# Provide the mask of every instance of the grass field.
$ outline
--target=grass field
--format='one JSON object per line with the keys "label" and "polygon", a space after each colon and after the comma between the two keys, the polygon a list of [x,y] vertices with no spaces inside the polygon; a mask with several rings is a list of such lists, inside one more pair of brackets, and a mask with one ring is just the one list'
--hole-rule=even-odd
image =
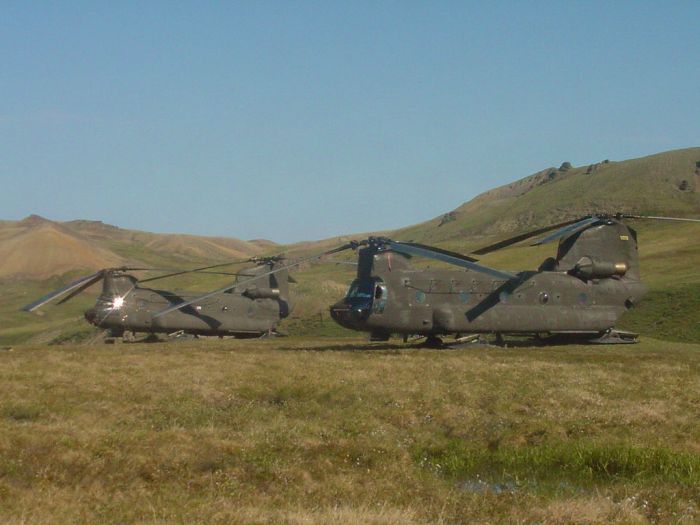
{"label": "grass field", "polygon": [[422,350],[399,345],[370,345],[359,339],[309,339],[292,337],[269,340],[184,342],[166,345],[32,346],[0,347],[0,522],[5,523],[516,523],[697,523],[700,519],[700,345],[663,342],[646,338],[635,346]]}

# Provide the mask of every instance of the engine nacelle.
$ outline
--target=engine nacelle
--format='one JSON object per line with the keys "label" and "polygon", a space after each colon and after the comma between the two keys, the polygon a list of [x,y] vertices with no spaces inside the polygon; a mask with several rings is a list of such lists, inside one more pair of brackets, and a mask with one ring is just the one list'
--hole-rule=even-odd
{"label": "engine nacelle", "polygon": [[279,289],[268,288],[260,287],[249,287],[241,294],[251,299],[277,299],[280,297],[280,293]]}
{"label": "engine nacelle", "polygon": [[601,261],[584,255],[576,264],[572,271],[573,274],[585,279],[604,278],[615,276],[624,276],[628,269],[627,264],[623,262],[616,263],[608,261]]}

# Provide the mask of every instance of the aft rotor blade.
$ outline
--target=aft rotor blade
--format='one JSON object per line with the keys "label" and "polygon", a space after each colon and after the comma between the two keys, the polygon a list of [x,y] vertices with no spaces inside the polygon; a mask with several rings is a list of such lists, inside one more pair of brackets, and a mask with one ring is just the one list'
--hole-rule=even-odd
{"label": "aft rotor blade", "polygon": [[524,233],[472,251],[471,253],[478,255],[483,255],[498,250],[525,240],[538,235],[579,222],[582,219],[578,218],[541,228]]}
{"label": "aft rotor blade", "polygon": [[301,259],[295,262],[270,271],[259,274],[252,278],[231,284],[217,290],[178,304],[174,305],[155,314],[153,317],[156,318],[186,307],[209,298],[229,291],[237,287],[242,286],[248,283],[273,274],[298,266],[307,262],[318,258],[345,250],[358,247],[359,243],[355,242],[351,242],[313,256]]}
{"label": "aft rotor blade", "polygon": [[671,217],[653,216],[648,216],[632,215],[624,214],[620,216],[623,218],[638,219],[665,220],[668,221],[693,222],[700,222],[700,219],[684,218]]}
{"label": "aft rotor blade", "polygon": [[571,235],[588,227],[601,220],[601,218],[597,216],[593,216],[578,221],[568,226],[564,227],[545,237],[536,241],[531,245],[534,246],[541,245],[558,239],[567,235]]}
{"label": "aft rotor blade", "polygon": [[60,297],[75,290],[80,290],[76,293],[71,295],[71,297],[81,292],[88,287],[103,278],[104,270],[100,270],[100,271],[72,282],[67,285],[44,296],[34,302],[23,307],[22,310],[31,312],[39,308],[45,304],[58,297]]}
{"label": "aft rotor blade", "polygon": [[484,266],[468,260],[463,256],[457,257],[441,250],[436,250],[431,247],[425,247],[389,240],[388,239],[383,242],[394,251],[410,255],[420,256],[445,262],[495,277],[506,281],[517,278],[516,275]]}
{"label": "aft rotor blade", "polygon": [[254,258],[249,258],[249,259],[233,261],[193,269],[185,270],[178,271],[159,276],[154,277],[146,279],[139,280],[139,283],[143,283],[157,280],[189,273],[198,272],[202,272],[206,270],[237,264],[241,264],[254,261]]}

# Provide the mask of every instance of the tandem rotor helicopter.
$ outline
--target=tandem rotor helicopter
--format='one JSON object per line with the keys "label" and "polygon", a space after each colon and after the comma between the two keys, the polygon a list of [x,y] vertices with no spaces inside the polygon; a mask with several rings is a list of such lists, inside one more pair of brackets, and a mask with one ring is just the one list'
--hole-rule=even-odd
{"label": "tandem rotor helicopter", "polygon": [[[284,268],[284,259],[279,256],[234,261],[195,269],[178,271],[140,280],[128,272],[154,269],[147,268],[125,267],[105,269],[79,279],[22,308],[31,313],[52,300],[63,297],[58,304],[64,303],[102,280],[102,290],[94,306],[87,310],[84,315],[88,322],[108,331],[110,337],[132,336],[140,332],[152,334],[254,337],[273,333],[281,320],[288,316],[291,309],[288,282],[294,282]],[[145,283],[189,273],[214,273],[249,278],[238,282],[229,292],[209,301],[203,301],[186,309],[157,318],[152,315],[175,303],[179,303],[198,294],[191,292],[174,292],[144,287]],[[251,263],[257,265],[238,273],[227,273],[213,270],[236,264]],[[280,270],[273,274],[272,269]]]}
{"label": "tandem rotor helicopter", "polygon": [[[84,313],[86,320],[97,327],[107,330],[109,338],[122,337],[126,340],[138,333],[154,334],[208,336],[247,338],[277,334],[276,329],[281,320],[289,316],[292,308],[288,283],[295,282],[288,273],[290,269],[338,251],[333,249],[315,255],[290,262],[282,256],[258,257],[192,269],[176,271],[140,280],[127,272],[146,270],[165,271],[149,268],[125,267],[105,269],[79,279],[23,307],[24,311],[32,312],[53,300],[61,298],[58,304],[64,303],[102,280],[102,290],[95,304]],[[190,273],[211,273],[236,276],[237,280],[232,284],[204,296],[196,292],[170,291],[144,287],[145,283]],[[256,266],[237,273],[213,271],[231,265],[253,262]]]}
{"label": "tandem rotor helicopter", "polygon": [[[345,297],[330,307],[331,318],[344,327],[369,333],[372,341],[387,341],[392,335],[425,337],[427,346],[443,346],[442,337],[452,335],[459,341],[462,336],[493,333],[500,344],[504,335],[532,336],[541,341],[607,343],[634,343],[638,334],[616,330],[615,326],[621,315],[636,305],[648,290],[640,277],[636,231],[625,224],[625,220],[643,219],[700,222],[696,219],[618,214],[591,215],[562,222],[512,237],[474,251],[472,255],[483,255],[539,235],[549,234],[533,243],[537,245],[558,241],[557,256],[548,258],[535,270],[509,272],[482,265],[474,257],[418,243],[395,241],[385,237],[374,237],[348,243],[290,264],[282,264],[280,257],[263,260],[255,270],[255,276],[203,295],[173,293],[143,288],[138,284],[170,275],[139,281],[124,273],[127,269],[105,270],[79,280],[25,307],[29,312],[55,298],[70,293],[61,303],[103,278],[103,292],[95,306],[85,314],[93,324],[114,329],[153,332],[183,331],[196,334],[258,336],[274,329],[289,312],[288,270],[305,262],[350,249],[358,251],[357,275]],[[461,267],[457,269],[418,269],[411,266],[410,259],[416,255]],[[216,266],[175,273],[207,270]]]}
{"label": "tandem rotor helicopter", "polygon": [[[550,338],[558,342],[625,343],[637,342],[637,334],[615,330],[615,325],[622,314],[636,305],[648,290],[640,279],[636,231],[624,224],[625,219],[648,219],[696,222],[700,220],[619,214],[594,214],[528,232],[476,250],[473,255],[483,255],[539,235],[555,231],[533,243],[537,245],[559,240],[557,255],[545,260],[536,271],[505,272],[478,264],[473,257],[411,242],[399,242],[384,238],[370,238],[359,243],[357,276],[345,297],[330,308],[332,317],[345,328],[369,332],[372,340],[388,340],[392,334],[425,336],[428,346],[441,346],[444,335],[494,334],[500,344],[505,334],[533,336],[539,340]],[[464,270],[416,269],[409,264],[411,256],[421,256],[459,266]]]}

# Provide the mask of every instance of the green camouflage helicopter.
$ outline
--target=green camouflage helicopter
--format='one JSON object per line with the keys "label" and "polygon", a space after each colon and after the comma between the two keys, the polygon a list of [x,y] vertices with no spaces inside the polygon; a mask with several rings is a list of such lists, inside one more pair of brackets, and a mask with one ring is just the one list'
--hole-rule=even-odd
{"label": "green camouflage helicopter", "polygon": [[[280,256],[234,261],[195,269],[170,272],[164,275],[139,280],[128,272],[154,269],[127,267],[104,269],[79,279],[55,291],[24,307],[23,310],[31,312],[53,300],[62,297],[58,304],[64,303],[102,280],[102,291],[93,307],[87,310],[84,315],[91,324],[109,331],[109,337],[132,336],[137,333],[178,335],[255,337],[274,333],[280,321],[289,315],[291,308],[288,282],[293,282],[286,271],[284,259]],[[198,295],[193,292],[178,292],[144,287],[146,283],[188,273],[214,273],[248,278],[239,281],[225,294],[193,304],[189,308],[175,311],[166,316],[154,317],[155,313]],[[252,262],[257,266],[235,274],[212,270],[232,265]]]}
{"label": "green camouflage helicopter", "polygon": [[[624,219],[649,219],[700,222],[700,220],[618,214],[598,214],[568,221],[531,231],[474,251],[473,255],[482,255],[551,231],[557,230],[537,241],[535,245],[559,240],[557,256],[546,259],[536,271],[505,272],[481,265],[472,257],[412,242],[399,242],[383,237],[373,237],[359,243],[357,278],[352,283],[346,296],[330,308],[332,318],[344,327],[371,333],[371,340],[388,340],[392,334],[426,336],[428,345],[440,346],[444,335],[495,334],[499,343],[505,334],[525,335],[561,341],[583,341],[601,343],[629,343],[637,341],[637,334],[615,330],[619,317],[637,304],[648,290],[640,278],[636,231],[624,224]],[[409,261],[412,256],[421,256],[459,266],[461,270],[413,268]]]}

